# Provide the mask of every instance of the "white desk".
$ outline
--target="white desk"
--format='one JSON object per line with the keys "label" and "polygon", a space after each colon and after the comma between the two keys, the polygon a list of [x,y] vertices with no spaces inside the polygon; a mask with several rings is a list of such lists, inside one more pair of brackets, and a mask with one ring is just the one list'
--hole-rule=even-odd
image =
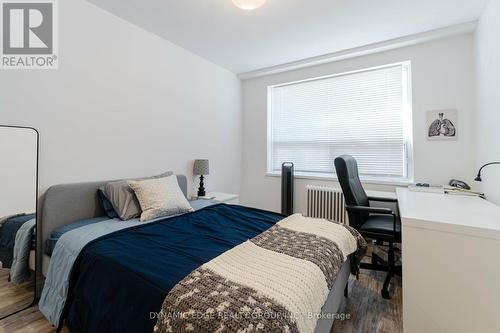
{"label": "white desk", "polygon": [[397,188],[397,194],[402,222],[403,288],[403,324],[405,333],[462,332],[500,332],[500,207],[481,198],[411,191],[405,188]]}

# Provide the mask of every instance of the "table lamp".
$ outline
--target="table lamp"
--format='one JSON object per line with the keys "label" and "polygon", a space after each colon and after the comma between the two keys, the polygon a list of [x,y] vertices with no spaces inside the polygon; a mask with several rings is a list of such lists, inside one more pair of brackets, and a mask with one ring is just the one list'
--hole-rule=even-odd
{"label": "table lamp", "polygon": [[496,164],[500,164],[500,162],[489,162],[491,163],[487,163],[482,166],[479,170],[476,179],[475,177],[475,181],[481,182],[482,180],[481,173],[483,168],[487,167],[487,166]]}
{"label": "table lamp", "polygon": [[204,177],[205,175],[209,175],[209,160],[203,159],[198,159],[194,161],[193,170],[193,175],[196,176],[200,175],[200,183],[198,191],[198,197],[204,197],[206,194],[204,186]]}

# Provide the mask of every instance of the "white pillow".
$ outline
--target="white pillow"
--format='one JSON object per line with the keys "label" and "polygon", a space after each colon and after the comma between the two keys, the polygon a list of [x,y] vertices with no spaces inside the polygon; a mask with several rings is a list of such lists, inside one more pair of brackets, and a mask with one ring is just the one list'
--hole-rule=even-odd
{"label": "white pillow", "polygon": [[141,207],[142,211],[140,218],[141,221],[148,221],[156,218],[180,214],[193,211],[193,209],[188,202],[178,184],[177,177],[174,175],[166,177],[136,181],[128,181],[129,185],[134,191]]}

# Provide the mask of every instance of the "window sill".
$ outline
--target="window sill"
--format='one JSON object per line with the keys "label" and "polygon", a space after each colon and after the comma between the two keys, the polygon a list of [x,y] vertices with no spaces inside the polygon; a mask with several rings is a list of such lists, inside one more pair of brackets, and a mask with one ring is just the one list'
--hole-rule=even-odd
{"label": "window sill", "polygon": [[[414,183],[413,181],[408,179],[395,179],[381,178],[379,179],[375,178],[361,177],[361,182],[364,184],[388,185],[391,186],[407,186]],[[325,175],[315,175],[300,173],[295,173],[294,176],[297,179],[321,180],[324,181],[333,181],[338,182],[337,176]],[[281,173],[275,173],[267,172],[265,177],[281,177]]]}

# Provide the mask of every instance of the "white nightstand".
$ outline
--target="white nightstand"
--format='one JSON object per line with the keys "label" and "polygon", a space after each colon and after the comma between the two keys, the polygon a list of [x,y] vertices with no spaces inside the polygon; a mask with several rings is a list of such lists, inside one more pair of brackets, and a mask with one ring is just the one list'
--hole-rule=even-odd
{"label": "white nightstand", "polygon": [[206,196],[198,198],[199,199],[210,199],[221,202],[231,204],[238,204],[239,202],[239,195],[235,194],[219,192],[207,192]]}

